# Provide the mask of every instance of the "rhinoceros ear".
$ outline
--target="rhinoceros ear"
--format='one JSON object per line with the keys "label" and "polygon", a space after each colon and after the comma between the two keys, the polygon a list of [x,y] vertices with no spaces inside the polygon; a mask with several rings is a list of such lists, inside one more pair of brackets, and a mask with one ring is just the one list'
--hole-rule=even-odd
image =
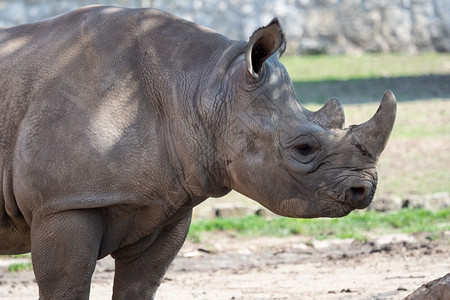
{"label": "rhinoceros ear", "polygon": [[260,28],[254,32],[250,38],[246,48],[245,57],[248,72],[255,78],[259,78],[261,72],[265,61],[278,50],[279,56],[283,53],[286,47],[286,43],[282,29],[277,18],[275,18],[266,26]]}

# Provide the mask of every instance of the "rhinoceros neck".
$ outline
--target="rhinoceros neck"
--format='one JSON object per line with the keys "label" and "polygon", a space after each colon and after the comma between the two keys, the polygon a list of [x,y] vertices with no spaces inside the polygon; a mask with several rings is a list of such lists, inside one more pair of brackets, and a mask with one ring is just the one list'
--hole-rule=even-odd
{"label": "rhinoceros neck", "polygon": [[233,42],[225,48],[219,48],[216,54],[220,55],[216,61],[205,61],[204,66],[191,72],[179,73],[177,83],[175,95],[173,99],[174,103],[171,107],[169,113],[170,117],[168,126],[171,130],[170,136],[172,141],[167,144],[174,165],[182,176],[185,189],[192,195],[206,198],[223,196],[231,190],[224,185],[225,168],[218,142],[226,129],[227,111],[226,103],[227,91],[226,74],[229,66],[234,60],[236,56],[243,53],[242,42]]}
{"label": "rhinoceros neck", "polygon": [[[155,37],[146,29],[150,37],[141,41],[140,50],[144,63],[143,77],[148,91],[148,97],[155,107],[160,109],[159,117],[166,131],[167,152],[170,157],[170,161],[177,173],[184,188],[191,198],[202,200],[226,194],[230,190],[223,185],[223,167],[216,144],[217,135],[223,130],[226,114],[223,105],[226,86],[224,82],[228,68],[237,56],[243,53],[245,49],[245,42],[239,41],[233,41],[221,35],[194,24],[178,20],[165,25],[164,31],[168,34]],[[159,66],[159,61],[164,61],[165,65],[154,71],[155,66]],[[149,53],[150,48],[154,49],[158,53]]]}

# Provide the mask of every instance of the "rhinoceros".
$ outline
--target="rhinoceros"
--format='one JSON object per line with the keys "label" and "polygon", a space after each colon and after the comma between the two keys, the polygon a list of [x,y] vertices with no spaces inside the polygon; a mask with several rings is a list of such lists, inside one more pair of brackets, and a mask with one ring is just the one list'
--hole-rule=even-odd
{"label": "rhinoceros", "polygon": [[184,242],[190,225],[192,208],[209,197],[223,196],[233,189],[253,199],[278,215],[302,218],[345,216],[353,210],[368,207],[373,197],[377,182],[376,163],[387,142],[395,120],[396,104],[394,95],[387,89],[376,114],[365,123],[344,128],[344,114],[340,100],[332,97],[318,112],[308,111],[297,100],[291,79],[279,59],[287,44],[278,19],[256,30],[247,41],[233,40],[211,30],[159,10],[91,6],[35,23],[0,29],[0,238],[0,254],[31,253],[40,299],[88,299],[91,277],[97,260],[110,254],[115,260],[113,299],[136,299],[153,298],[166,270]]}

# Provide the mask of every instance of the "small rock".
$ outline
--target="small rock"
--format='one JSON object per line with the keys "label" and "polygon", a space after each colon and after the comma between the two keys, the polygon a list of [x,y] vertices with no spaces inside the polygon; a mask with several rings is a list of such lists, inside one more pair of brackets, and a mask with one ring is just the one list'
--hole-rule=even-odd
{"label": "small rock", "polygon": [[380,249],[381,250],[388,251],[392,250],[392,244],[397,244],[401,243],[406,244],[414,244],[418,242],[416,238],[410,235],[406,234],[387,234],[382,236],[378,237],[373,241],[375,250],[376,249]]}
{"label": "small rock", "polygon": [[405,199],[405,200],[402,206],[404,208],[424,208],[425,206],[425,197],[422,195],[408,195]]}
{"label": "small rock", "polygon": [[215,213],[216,217],[226,218],[239,217],[246,216],[250,215],[254,213],[254,210],[248,207],[230,206],[232,207],[220,207],[215,209]]}
{"label": "small rock", "polygon": [[438,210],[444,208],[450,207],[450,193],[448,192],[444,192],[440,193],[437,193],[426,195],[425,200],[426,205],[425,208],[432,210]]}
{"label": "small rock", "polygon": [[450,299],[450,273],[449,273],[443,277],[437,279],[423,285],[416,290],[405,298],[402,300],[439,300]]}
{"label": "small rock", "polygon": [[410,195],[406,197],[402,207],[405,208],[424,208],[432,210],[436,210],[448,207],[450,207],[450,192],[442,192],[440,193],[436,193],[425,195]]}
{"label": "small rock", "polygon": [[274,218],[279,216],[272,212],[267,209],[263,208],[259,208],[261,209],[256,210],[255,214],[258,216],[266,218]]}
{"label": "small rock", "polygon": [[402,199],[401,197],[396,195],[389,194],[387,195],[386,195],[375,198],[371,204],[368,209],[370,210],[382,212],[393,211],[398,210],[402,208]]}
{"label": "small rock", "polygon": [[100,260],[97,261],[96,266],[96,271],[99,272],[114,272],[115,268],[115,264],[114,259],[110,256],[109,255],[104,258]]}

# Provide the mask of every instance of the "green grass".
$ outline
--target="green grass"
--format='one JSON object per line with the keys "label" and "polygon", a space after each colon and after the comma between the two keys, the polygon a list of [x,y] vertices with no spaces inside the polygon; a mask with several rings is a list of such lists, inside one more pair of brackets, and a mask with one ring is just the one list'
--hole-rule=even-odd
{"label": "green grass", "polygon": [[329,97],[336,96],[340,98],[344,104],[379,102],[385,89],[391,89],[395,94],[399,102],[407,101],[450,98],[450,53],[422,53],[418,54],[390,53],[383,54],[366,54],[358,56],[339,55],[331,56],[324,55],[310,56],[292,56],[282,57],[281,61],[288,71],[293,82],[297,96],[301,103],[314,103],[323,104]]}
{"label": "green grass", "polygon": [[24,258],[27,259],[31,259],[31,253],[23,253],[25,254],[20,254],[8,255],[7,257],[18,259]]}
{"label": "green grass", "polygon": [[[21,262],[13,263],[8,266],[8,271],[11,272],[29,271],[33,270],[32,263],[30,262],[24,261],[26,262]],[[3,257],[15,259],[27,259],[31,260],[31,253],[25,253],[25,254],[5,255],[0,255],[0,258]]]}
{"label": "green grass", "polygon": [[221,218],[209,220],[201,220],[193,222],[188,235],[188,239],[195,242],[201,242],[203,232],[225,231],[236,232],[239,236],[248,237],[269,236],[284,237],[294,235],[301,235],[309,237],[313,239],[344,238],[354,238],[360,240],[367,240],[367,232],[382,234],[396,232],[409,233],[424,232],[435,233],[447,230],[450,230],[450,209],[448,208],[435,212],[422,209],[403,209],[391,214],[381,213],[372,211],[354,212],[343,218],[296,219],[279,217],[270,220],[257,216],[249,216],[241,218]]}
{"label": "green grass", "polygon": [[21,263],[14,263],[8,266],[8,271],[12,273],[15,272],[26,271],[30,271],[34,268],[33,267],[31,262],[23,262]]}
{"label": "green grass", "polygon": [[450,53],[424,53],[411,55],[400,53],[379,53],[377,54],[364,54],[359,56],[337,55],[330,56],[325,55],[287,56],[280,59],[290,74],[293,81],[310,82],[337,80],[363,79],[385,77],[403,77],[420,76],[428,74],[450,74]]}

